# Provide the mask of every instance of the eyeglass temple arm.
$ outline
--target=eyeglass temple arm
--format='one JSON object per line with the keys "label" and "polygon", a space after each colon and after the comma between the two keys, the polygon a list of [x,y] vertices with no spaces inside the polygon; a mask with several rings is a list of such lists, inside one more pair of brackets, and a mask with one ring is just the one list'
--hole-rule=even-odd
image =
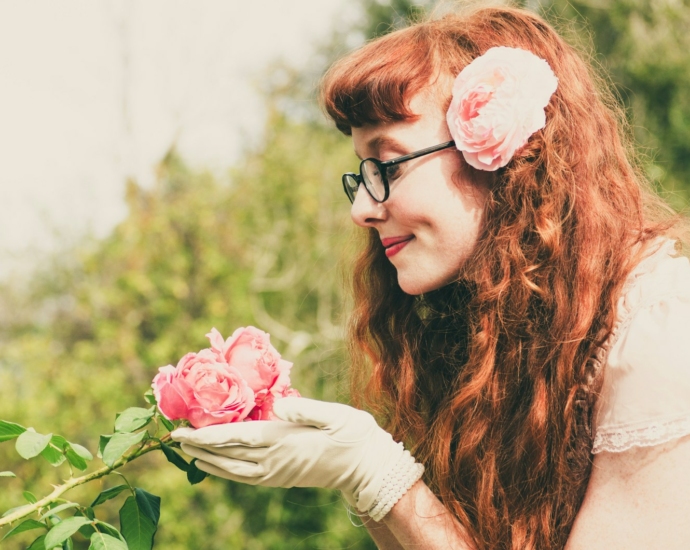
{"label": "eyeglass temple arm", "polygon": [[388,161],[384,161],[380,162],[381,166],[388,166],[393,165],[425,155],[433,152],[454,146],[455,142],[452,140],[447,142],[437,145],[426,148]]}

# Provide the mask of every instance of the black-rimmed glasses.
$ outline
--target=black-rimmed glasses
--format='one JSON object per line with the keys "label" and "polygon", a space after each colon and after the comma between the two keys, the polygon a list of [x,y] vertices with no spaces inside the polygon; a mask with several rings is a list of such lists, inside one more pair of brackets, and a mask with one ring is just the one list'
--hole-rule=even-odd
{"label": "black-rimmed glasses", "polygon": [[390,170],[400,163],[451,147],[455,145],[454,141],[451,141],[410,153],[406,155],[385,161],[381,161],[375,158],[366,158],[360,163],[359,174],[353,173],[345,173],[342,177],[343,188],[351,203],[354,202],[360,184],[364,183],[366,190],[375,201],[381,203],[388,199],[390,190],[389,184]]}

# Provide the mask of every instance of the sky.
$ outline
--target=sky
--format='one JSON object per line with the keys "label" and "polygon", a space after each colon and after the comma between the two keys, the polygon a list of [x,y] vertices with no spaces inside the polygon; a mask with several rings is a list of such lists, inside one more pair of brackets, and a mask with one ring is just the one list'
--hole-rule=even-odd
{"label": "sky", "polygon": [[326,41],[333,28],[357,18],[355,2],[343,0],[0,0],[0,249],[0,278],[24,272],[42,257],[88,234],[103,237],[125,216],[124,189],[128,176],[147,187],[154,181],[156,164],[173,144],[193,167],[211,169],[220,174],[235,162],[246,145],[260,139],[264,112],[258,88],[271,62],[282,58],[298,68],[307,66],[317,43]]}

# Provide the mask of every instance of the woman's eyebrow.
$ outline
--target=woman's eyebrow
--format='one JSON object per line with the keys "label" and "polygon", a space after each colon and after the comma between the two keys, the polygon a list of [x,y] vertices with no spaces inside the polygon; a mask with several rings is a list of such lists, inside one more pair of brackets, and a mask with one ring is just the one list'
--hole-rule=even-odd
{"label": "woman's eyebrow", "polygon": [[[407,153],[407,148],[399,141],[387,135],[381,135],[371,138],[366,144],[366,150],[371,152],[374,157],[378,157],[381,149],[385,147],[398,151],[402,154]],[[365,158],[362,154],[355,149],[355,154],[361,159]]]}

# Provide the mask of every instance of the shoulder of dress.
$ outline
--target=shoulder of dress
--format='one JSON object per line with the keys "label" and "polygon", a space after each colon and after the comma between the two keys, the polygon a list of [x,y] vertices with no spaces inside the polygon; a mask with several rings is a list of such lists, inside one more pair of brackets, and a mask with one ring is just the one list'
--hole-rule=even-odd
{"label": "shoulder of dress", "polygon": [[617,304],[616,319],[612,332],[603,347],[601,354],[602,359],[626,330],[638,310],[658,302],[668,297],[677,297],[690,298],[690,262],[687,257],[680,256],[677,250],[676,241],[668,238],[659,238],[650,245],[649,252],[631,272],[624,286]]}
{"label": "shoulder of dress", "polygon": [[657,445],[690,433],[690,339],[687,334],[690,323],[690,263],[687,258],[677,255],[674,241],[665,239],[658,242],[632,272],[617,303],[617,318],[612,332],[597,356],[602,366],[602,384],[596,403],[593,452],[609,451],[620,452],[632,447]]}

